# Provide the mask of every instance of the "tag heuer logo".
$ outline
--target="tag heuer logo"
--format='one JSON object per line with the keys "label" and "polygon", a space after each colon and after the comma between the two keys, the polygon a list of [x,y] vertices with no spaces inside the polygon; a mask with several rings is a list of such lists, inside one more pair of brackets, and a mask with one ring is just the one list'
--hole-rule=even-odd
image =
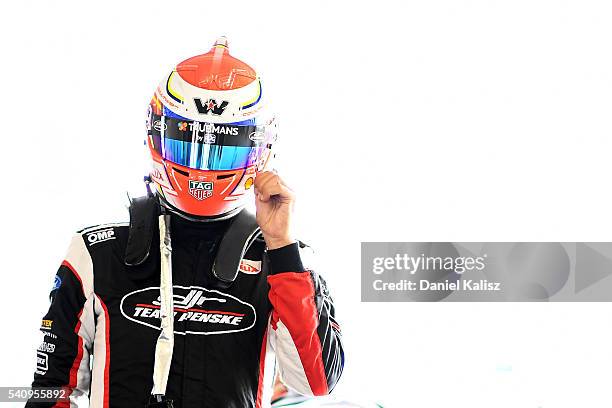
{"label": "tag heuer logo", "polygon": [[189,193],[195,198],[200,201],[205,199],[211,196],[213,188],[213,183],[209,182],[193,180],[189,180]]}

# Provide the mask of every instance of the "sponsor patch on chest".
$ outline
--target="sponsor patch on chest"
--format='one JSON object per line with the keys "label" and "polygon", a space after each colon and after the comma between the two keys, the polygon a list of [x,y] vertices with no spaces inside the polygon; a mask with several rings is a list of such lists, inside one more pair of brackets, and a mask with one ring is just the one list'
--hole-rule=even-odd
{"label": "sponsor patch on chest", "polygon": [[[252,305],[233,296],[217,291],[195,286],[181,286],[175,285],[173,289],[174,315],[175,334],[194,334],[199,335],[224,334],[248,330],[254,326],[256,319],[255,309]],[[122,298],[120,306],[122,315],[129,320],[159,330],[160,328],[160,287],[150,287],[129,293]]]}
{"label": "sponsor patch on chest", "polygon": [[241,272],[248,274],[257,274],[261,271],[261,267],[262,261],[257,261],[246,259],[242,259],[240,263],[239,270]]}

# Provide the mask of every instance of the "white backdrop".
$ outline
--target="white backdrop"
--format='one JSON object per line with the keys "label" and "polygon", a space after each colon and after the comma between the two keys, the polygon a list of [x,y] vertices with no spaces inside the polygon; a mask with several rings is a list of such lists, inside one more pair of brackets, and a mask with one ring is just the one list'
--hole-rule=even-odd
{"label": "white backdrop", "polygon": [[611,6],[609,1],[461,0],[346,2],[183,2],[56,2],[23,0],[3,4],[0,18],[2,98],[2,277],[0,281],[0,386],[23,386],[31,382],[39,321],[47,307],[47,294],[72,232],[82,226],[127,219],[124,193],[141,194],[145,164],[142,143],[145,108],[158,81],[177,61],[208,50],[218,35],[227,34],[232,54],[254,65],[265,77],[264,91],[280,116],[282,137],[280,170],[300,195],[296,216],[298,235],[319,250],[321,269],[333,290],[344,331],[347,365],[338,393],[375,399],[390,407],[608,407],[612,402],[608,389],[612,351],[612,307],[608,304],[360,304],[360,241],[611,241],[610,195],[612,110]]}

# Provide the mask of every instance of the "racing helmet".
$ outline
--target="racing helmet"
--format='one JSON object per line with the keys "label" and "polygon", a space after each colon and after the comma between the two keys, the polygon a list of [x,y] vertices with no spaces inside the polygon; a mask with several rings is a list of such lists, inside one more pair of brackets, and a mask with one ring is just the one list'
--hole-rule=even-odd
{"label": "racing helmet", "polygon": [[229,54],[228,42],[225,37],[220,37],[209,52],[189,58],[178,64],[158,85],[148,108],[146,125],[147,129],[146,143],[152,159],[150,180],[155,187],[161,203],[172,211],[189,218],[204,219],[217,219],[231,217],[244,207],[253,187],[256,174],[266,169],[272,156],[272,145],[276,139],[276,124],[274,118],[264,116],[261,80],[253,68]]}

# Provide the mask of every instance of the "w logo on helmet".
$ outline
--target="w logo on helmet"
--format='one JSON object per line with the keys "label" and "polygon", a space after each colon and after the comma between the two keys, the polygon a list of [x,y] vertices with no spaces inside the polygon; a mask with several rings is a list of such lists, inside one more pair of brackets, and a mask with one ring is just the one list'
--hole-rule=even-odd
{"label": "w logo on helmet", "polygon": [[218,102],[214,99],[211,98],[204,102],[203,104],[200,98],[194,98],[194,102],[196,106],[197,110],[201,114],[206,114],[210,113],[214,115],[221,115],[226,108],[229,102],[225,101]]}

